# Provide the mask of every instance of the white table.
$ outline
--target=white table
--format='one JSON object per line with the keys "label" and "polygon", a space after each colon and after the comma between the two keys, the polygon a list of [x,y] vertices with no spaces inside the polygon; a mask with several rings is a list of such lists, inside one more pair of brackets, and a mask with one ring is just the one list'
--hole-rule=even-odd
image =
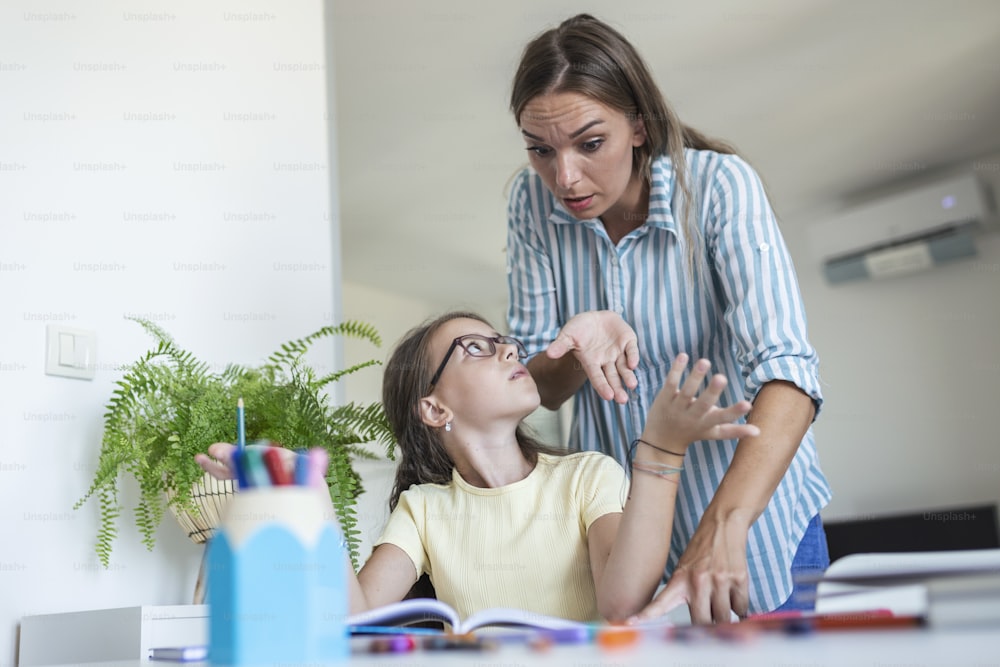
{"label": "white table", "polygon": [[[648,638],[630,647],[606,651],[593,644],[556,646],[547,651],[538,651],[522,645],[505,645],[496,651],[480,652],[458,651],[420,651],[398,654],[353,653],[349,665],[425,667],[469,666],[488,667],[614,667],[689,665],[732,665],[736,667],[843,666],[933,666],[950,667],[958,665],[1000,666],[1000,626],[967,630],[887,629],[853,631],[826,630],[804,635],[789,635],[778,632],[761,633],[747,640],[727,640],[714,637],[706,637],[683,641]],[[132,667],[183,663],[125,661],[100,664],[104,667]],[[192,666],[206,663],[185,663]]]}

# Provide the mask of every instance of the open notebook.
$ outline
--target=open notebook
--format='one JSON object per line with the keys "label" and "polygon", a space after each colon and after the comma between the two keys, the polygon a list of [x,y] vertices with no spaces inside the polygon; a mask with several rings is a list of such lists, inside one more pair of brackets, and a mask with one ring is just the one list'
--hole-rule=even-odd
{"label": "open notebook", "polygon": [[[512,608],[497,607],[479,611],[462,620],[455,609],[446,603],[432,598],[415,598],[387,605],[348,617],[348,625],[353,633],[363,633],[365,628],[380,627],[402,627],[428,621],[446,623],[454,633],[464,633],[490,627],[573,633],[596,629],[608,625],[603,622],[583,622]],[[663,616],[635,626],[646,629],[690,625],[690,617],[687,605],[682,605]]]}
{"label": "open notebook", "polygon": [[404,626],[430,621],[446,623],[454,633],[464,633],[486,627],[517,627],[552,631],[585,629],[591,624],[510,608],[492,608],[479,611],[465,619],[460,619],[456,610],[445,602],[431,598],[414,598],[387,605],[353,615],[348,618],[348,626],[355,632],[369,626]]}

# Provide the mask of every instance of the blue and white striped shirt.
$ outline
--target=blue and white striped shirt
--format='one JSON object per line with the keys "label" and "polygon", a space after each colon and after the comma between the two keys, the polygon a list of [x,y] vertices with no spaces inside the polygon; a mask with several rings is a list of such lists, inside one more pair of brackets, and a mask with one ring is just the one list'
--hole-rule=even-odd
{"label": "blue and white striped shirt", "polygon": [[[681,224],[681,201],[670,159],[662,156],[653,163],[648,220],[613,245],[599,219],[578,221],[552,196],[536,173],[526,168],[514,182],[509,204],[507,272],[510,301],[508,319],[511,335],[521,338],[532,355],[544,350],[571,316],[589,310],[616,310],[637,333],[640,361],[636,374],[639,383],[625,406],[600,399],[587,382],[575,396],[571,447],[604,451],[624,463],[627,449],[644,428],[646,414],[677,353],[710,359],[714,372],[724,373],[730,381],[719,403],[728,405],[746,397],[752,401],[763,384],[776,379],[791,381],[821,405],[817,354],[806,338],[806,319],[793,265],[759,177],[741,157],[708,151],[686,150],[694,216],[703,240],[704,270],[690,269]],[[830,499],[830,490],[819,464],[811,428],[762,516],[752,525],[748,539],[751,613],[771,610],[782,604],[792,592],[791,562],[809,521]],[[671,573],[732,460],[737,441],[700,441],[689,448],[680,485],[667,575]]]}

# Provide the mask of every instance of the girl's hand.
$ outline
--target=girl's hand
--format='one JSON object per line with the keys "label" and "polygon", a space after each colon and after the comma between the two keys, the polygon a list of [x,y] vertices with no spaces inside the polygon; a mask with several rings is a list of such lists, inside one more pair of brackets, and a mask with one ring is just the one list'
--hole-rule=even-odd
{"label": "girl's hand", "polygon": [[643,435],[644,440],[673,451],[683,451],[694,441],[703,440],[734,439],[757,435],[760,431],[756,426],[744,423],[733,423],[748,413],[753,405],[746,399],[724,409],[716,404],[727,384],[727,378],[721,374],[712,375],[707,387],[699,394],[711,365],[707,359],[700,359],[694,366],[681,387],[681,378],[688,364],[688,355],[682,353],[675,358],[663,387],[652,403]]}
{"label": "girl's hand", "polygon": [[232,453],[237,448],[234,444],[220,442],[209,445],[208,454],[199,453],[195,455],[195,460],[204,470],[215,478],[221,480],[237,479],[232,466]]}
{"label": "girl's hand", "polygon": [[627,389],[633,389],[639,384],[633,370],[639,365],[639,354],[636,334],[620,315],[612,311],[591,311],[574,315],[561,329],[555,340],[547,347],[546,354],[550,359],[559,359],[569,352],[573,353],[594,389],[601,398],[624,404],[628,399]]}
{"label": "girl's hand", "polygon": [[[220,480],[229,480],[238,478],[232,465],[232,459],[236,446],[232,444],[219,442],[209,446],[207,455],[202,453],[195,454],[195,460],[207,473]],[[294,468],[294,464],[297,453],[284,447],[268,447],[260,445],[248,445],[247,448],[264,449],[276,449],[281,453],[282,459],[287,467]]]}

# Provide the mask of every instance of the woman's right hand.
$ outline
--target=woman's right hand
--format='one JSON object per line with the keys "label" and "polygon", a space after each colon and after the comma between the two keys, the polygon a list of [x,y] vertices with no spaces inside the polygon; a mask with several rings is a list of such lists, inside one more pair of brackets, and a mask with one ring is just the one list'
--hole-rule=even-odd
{"label": "woman's right hand", "polygon": [[546,355],[552,359],[559,359],[569,352],[573,353],[594,389],[601,398],[624,404],[628,399],[627,389],[633,389],[639,384],[634,372],[640,362],[636,335],[633,329],[614,311],[588,311],[574,316],[562,327],[556,338],[546,349]]}

